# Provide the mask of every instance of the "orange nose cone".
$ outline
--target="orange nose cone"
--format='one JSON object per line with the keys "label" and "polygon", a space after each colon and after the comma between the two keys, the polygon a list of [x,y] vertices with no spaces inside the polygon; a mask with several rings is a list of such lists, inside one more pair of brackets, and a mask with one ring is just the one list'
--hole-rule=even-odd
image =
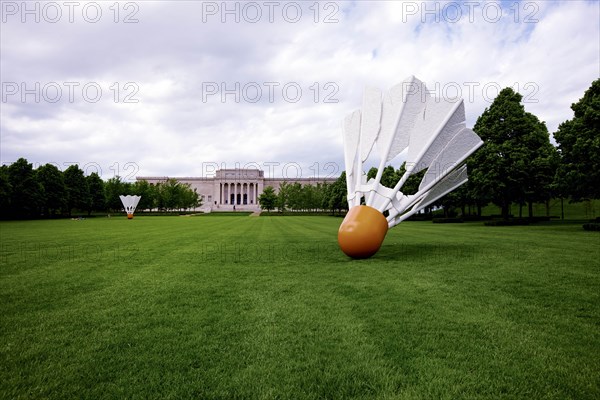
{"label": "orange nose cone", "polygon": [[338,242],[342,251],[350,257],[357,259],[368,258],[375,254],[379,249],[384,239],[388,229],[388,222],[381,212],[371,207],[363,205],[352,207],[344,219],[338,231]]}
{"label": "orange nose cone", "polygon": [[133,214],[128,213],[127,216],[128,219],[133,219]]}

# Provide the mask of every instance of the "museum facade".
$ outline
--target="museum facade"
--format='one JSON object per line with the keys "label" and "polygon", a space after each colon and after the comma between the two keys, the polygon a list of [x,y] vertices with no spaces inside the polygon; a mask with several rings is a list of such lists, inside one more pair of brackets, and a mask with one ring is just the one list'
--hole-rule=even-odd
{"label": "museum facade", "polygon": [[264,171],[257,169],[222,169],[216,171],[215,177],[135,177],[139,181],[144,180],[153,185],[164,182],[168,179],[174,179],[181,183],[190,185],[191,189],[196,191],[202,199],[202,206],[198,209],[206,212],[215,211],[231,211],[235,210],[240,211],[255,211],[260,209],[258,199],[266,187],[272,186],[278,194],[281,184],[285,182],[289,184],[298,183],[302,185],[315,185],[319,183],[333,183],[338,178],[318,178],[314,177],[302,178],[264,178]]}

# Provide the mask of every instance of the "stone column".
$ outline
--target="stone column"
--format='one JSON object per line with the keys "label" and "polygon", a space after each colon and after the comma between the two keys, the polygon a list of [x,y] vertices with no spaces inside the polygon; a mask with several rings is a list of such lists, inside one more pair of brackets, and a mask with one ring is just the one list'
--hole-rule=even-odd
{"label": "stone column", "polygon": [[221,186],[219,182],[215,179],[213,182],[213,189],[211,207],[214,207],[215,205],[219,205],[220,201],[220,188]]}

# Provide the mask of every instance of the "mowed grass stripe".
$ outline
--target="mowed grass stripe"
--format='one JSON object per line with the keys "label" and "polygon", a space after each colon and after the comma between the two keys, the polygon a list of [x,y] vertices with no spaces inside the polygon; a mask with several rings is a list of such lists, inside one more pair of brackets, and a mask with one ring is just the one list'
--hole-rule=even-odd
{"label": "mowed grass stripe", "polygon": [[[340,218],[314,217],[151,217],[91,219],[83,221],[36,221],[1,223],[0,296],[3,317],[0,326],[0,397],[9,398],[374,398],[597,398],[599,393],[600,320],[598,234],[573,225],[556,223],[524,227],[484,227],[479,224],[442,225],[408,222],[390,231],[381,251],[371,260],[351,261],[337,249],[336,240]],[[51,246],[71,246],[69,251],[51,253]]]}

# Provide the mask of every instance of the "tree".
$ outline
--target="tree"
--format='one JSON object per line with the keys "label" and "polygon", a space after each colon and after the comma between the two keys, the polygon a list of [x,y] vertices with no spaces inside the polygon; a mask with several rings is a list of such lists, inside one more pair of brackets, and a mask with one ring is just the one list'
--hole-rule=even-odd
{"label": "tree", "polygon": [[326,190],[327,184],[328,183],[317,183],[315,187],[313,189],[313,193],[311,199],[311,208],[315,210],[324,208],[322,205]]}
{"label": "tree", "polygon": [[[410,175],[402,187],[401,190],[404,195],[411,195],[417,193],[420,184],[427,170],[422,170],[415,174]],[[406,170],[406,163],[403,163],[399,169],[397,170],[396,175],[399,178],[391,185],[392,189],[404,174]]]}
{"label": "tree", "polygon": [[334,214],[336,210],[340,211],[349,209],[348,208],[346,180],[346,175],[345,170],[336,181],[330,186],[328,204],[328,208],[334,212]]}
{"label": "tree", "polygon": [[303,204],[302,209],[310,211],[314,211],[320,208],[320,205],[322,201],[322,190],[323,186],[320,182],[315,185],[306,185],[302,186],[302,194]]}
{"label": "tree", "polygon": [[43,189],[44,197],[42,206],[44,215],[53,216],[57,211],[59,212],[65,208],[67,204],[67,194],[62,172],[54,165],[49,163],[43,166],[42,166],[37,169],[37,177],[39,182]]}
{"label": "tree", "polygon": [[141,210],[149,210],[155,207],[156,195],[155,186],[151,185],[145,180],[136,181],[133,185],[133,190],[135,194],[141,196],[141,198],[138,204],[137,208]]}
{"label": "tree", "polygon": [[515,172],[518,184],[520,189],[516,194],[513,200],[519,203],[519,217],[522,217],[522,209],[523,205],[527,204],[528,208],[529,218],[533,218],[533,202],[544,202],[548,205],[552,195],[552,186],[556,170],[556,150],[550,142],[549,134],[545,123],[540,121],[535,115],[525,112],[524,117],[526,123],[527,131],[519,139],[517,153],[522,155],[522,160],[519,160],[520,170]]}
{"label": "tree", "polygon": [[39,209],[43,202],[43,189],[37,180],[36,172],[35,174],[32,164],[28,163],[25,158],[20,158],[8,167],[8,178],[11,189],[10,195],[11,215],[18,218],[30,218],[39,215]]}
{"label": "tree", "polygon": [[278,208],[279,212],[283,212],[285,211],[288,204],[290,188],[290,184],[289,184],[285,181],[280,184],[279,191],[277,195],[277,199],[276,206]]}
{"label": "tree", "polygon": [[[393,188],[397,184],[400,179],[402,175],[398,175],[400,172],[400,170],[396,171],[393,166],[389,165],[384,168],[381,179],[381,184],[389,188]],[[372,167],[367,174],[367,179],[375,178],[379,169]]]}
{"label": "tree", "polygon": [[196,190],[192,190],[189,184],[185,184],[180,187],[181,192],[180,199],[181,201],[180,208],[186,209],[190,209],[202,206],[202,201]]}
{"label": "tree", "polygon": [[300,201],[299,206],[301,210],[308,211],[312,209],[312,203],[315,193],[315,186],[309,184],[303,185],[299,185],[299,189]]}
{"label": "tree", "polygon": [[[473,207],[476,211],[476,215],[481,218],[482,212],[482,208],[490,202],[489,200],[480,200],[474,196],[474,190],[472,186],[472,182],[470,180],[448,194],[453,197],[449,198],[450,203],[454,204],[461,209],[462,215],[464,216],[473,214]],[[441,199],[442,206],[444,206],[444,199]]]}
{"label": "tree", "polygon": [[198,207],[202,205],[202,201],[196,191],[191,189],[190,185],[181,183],[175,179],[171,178],[155,186],[156,194],[156,207],[166,211],[180,209],[178,210]]}
{"label": "tree", "polygon": [[76,164],[68,167],[64,172],[64,179],[67,196],[67,211],[70,216],[73,209],[84,210],[88,210],[89,198],[89,189],[83,171]]}
{"label": "tree", "polygon": [[[537,188],[545,184],[541,178],[543,168],[541,159],[549,156],[549,139],[545,125],[532,114],[526,112],[521,102],[522,96],[509,88],[505,88],[499,94],[492,104],[477,120],[474,130],[485,143],[469,160],[470,180],[474,189],[473,194],[480,199],[489,199],[501,208],[503,218],[508,219],[511,202],[533,201]],[[539,167],[532,161],[540,158]]]}
{"label": "tree", "polygon": [[600,198],[600,79],[596,79],[578,102],[571,105],[574,114],[573,118],[560,124],[554,135],[557,142],[560,156],[560,164],[558,168],[556,183],[563,193],[570,194],[574,201],[593,198]]}
{"label": "tree", "polygon": [[528,206],[528,214],[531,219],[533,216],[533,202],[542,202],[546,203],[547,214],[549,214],[549,202],[553,195],[553,183],[556,172],[558,162],[556,148],[550,143],[549,134],[545,123],[539,121],[537,117],[531,114],[527,113],[532,129],[529,134],[525,137],[525,143],[523,143],[528,151],[528,155],[529,165],[525,168],[526,176],[524,190],[524,199]]}
{"label": "tree", "polygon": [[454,217],[457,215],[455,209],[460,207],[462,216],[466,216],[466,202],[467,190],[464,185],[458,188],[447,194],[442,198],[436,201],[436,205],[440,205],[443,209],[444,215],[445,218]]}
{"label": "tree", "polygon": [[89,216],[92,211],[101,211],[106,209],[106,201],[104,189],[104,183],[100,177],[95,171],[88,176],[87,175],[86,179],[88,186],[89,191],[88,214]]}
{"label": "tree", "polygon": [[3,164],[0,168],[0,216],[4,218],[6,217],[10,217],[10,211],[12,191],[12,185],[10,184],[8,166]]}
{"label": "tree", "polygon": [[105,195],[106,207],[114,212],[124,209],[119,196],[124,195],[134,194],[131,184],[121,180],[120,176],[116,176],[107,180],[104,185],[104,191]]}
{"label": "tree", "polygon": [[322,195],[321,199],[320,208],[324,210],[330,210],[329,203],[330,205],[330,199],[332,195],[332,188],[333,184],[324,183],[322,187]]}
{"label": "tree", "polygon": [[278,197],[274,190],[273,186],[268,186],[264,188],[263,192],[258,199],[261,209],[266,210],[270,213],[270,211],[274,209],[278,200]]}
{"label": "tree", "polygon": [[169,210],[173,210],[177,208],[181,203],[181,195],[180,184],[177,180],[170,178],[160,185],[160,196],[161,196],[164,209]]}
{"label": "tree", "polygon": [[293,210],[297,211],[305,208],[305,192],[306,192],[301,184],[296,182],[292,184],[287,187],[287,205]]}

